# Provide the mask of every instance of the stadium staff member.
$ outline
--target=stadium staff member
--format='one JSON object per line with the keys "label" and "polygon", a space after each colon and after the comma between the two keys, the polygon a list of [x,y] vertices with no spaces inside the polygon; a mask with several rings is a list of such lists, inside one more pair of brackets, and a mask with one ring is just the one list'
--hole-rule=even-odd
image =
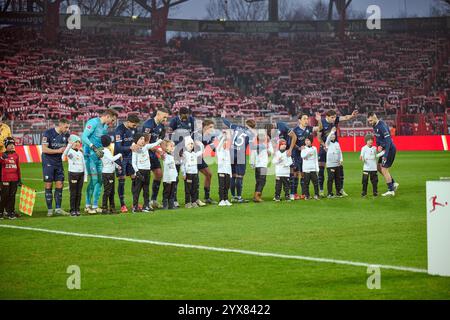
{"label": "stadium staff member", "polygon": [[12,137],[11,130],[9,126],[5,123],[3,121],[3,115],[0,111],[0,153],[6,152],[5,151],[5,149],[4,142],[7,138]]}
{"label": "stadium staff member", "polygon": [[[61,156],[64,152],[68,143],[70,123],[67,119],[62,118],[58,122],[57,126],[44,132],[42,139],[42,158],[43,174],[45,186],[45,198],[49,216],[53,216],[53,197],[55,200],[55,214],[66,214],[61,208],[64,177],[64,170]],[[53,181],[55,184],[55,191],[53,195]]]}
{"label": "stadium staff member", "polygon": [[[0,153],[6,152],[5,151],[4,141],[8,138],[12,137],[11,131],[9,126],[5,123],[3,123],[3,115],[0,111]],[[1,177],[2,171],[0,166],[0,168],[0,180],[1,182]],[[1,200],[1,183],[0,185],[0,202]]]}
{"label": "stadium staff member", "polygon": [[132,180],[132,189],[135,182],[135,173],[132,164],[132,152],[137,151],[139,147],[133,143],[133,138],[136,132],[136,129],[140,122],[140,120],[138,116],[134,114],[129,114],[126,121],[118,126],[115,131],[115,140],[114,155],[122,154],[123,159],[118,163],[121,169],[117,170],[118,184],[118,192],[121,208],[121,212],[124,213],[128,212],[125,202],[125,177],[130,176]]}
{"label": "stadium staff member", "polygon": [[117,119],[118,114],[115,110],[107,109],[99,117],[93,118],[88,121],[82,135],[83,148],[86,166],[89,178],[90,178],[86,192],[86,212],[90,214],[101,213],[102,209],[98,208],[98,204],[101,192],[102,184],[101,173],[102,175],[102,163],[101,159],[103,156],[101,137],[107,134],[109,126],[113,126]]}
{"label": "stadium staff member", "polygon": [[390,131],[388,125],[383,121],[378,119],[374,112],[368,112],[368,119],[369,125],[373,126],[374,134],[376,138],[376,142],[378,146],[378,152],[384,151],[384,155],[379,159],[378,167],[378,171],[384,176],[386,183],[388,187],[388,191],[381,196],[395,196],[395,192],[399,185],[393,178],[390,173],[389,169],[393,165],[395,158],[396,152],[396,148],[391,138]]}
{"label": "stadium staff member", "polygon": [[[163,107],[158,109],[154,117],[148,119],[143,125],[142,132],[150,135],[150,144],[154,143],[160,139],[165,139],[165,124],[168,119],[169,113],[168,109]],[[152,187],[151,205],[154,209],[163,208],[159,203],[158,205],[157,199],[162,179],[162,175],[161,164],[155,150],[149,150],[150,159],[151,163],[151,170],[154,175]]]}

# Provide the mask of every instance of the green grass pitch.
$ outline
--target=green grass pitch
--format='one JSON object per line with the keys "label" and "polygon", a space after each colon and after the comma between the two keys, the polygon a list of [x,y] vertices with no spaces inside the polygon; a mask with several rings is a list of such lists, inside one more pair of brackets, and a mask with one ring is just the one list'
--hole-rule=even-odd
{"label": "green grass pitch", "polygon": [[[430,276],[425,273],[381,269],[381,288],[369,290],[366,283],[369,276],[366,267],[203,250],[55,234],[24,230],[0,228],[0,299],[307,299],[450,299],[450,278]],[[357,153],[345,153],[345,188],[349,198],[275,203],[271,201],[274,190],[274,177],[270,175],[264,192],[265,203],[237,204],[229,208],[210,206],[204,208],[109,216],[47,217],[43,194],[38,195],[33,218],[23,217],[16,221],[0,221],[2,225],[15,225],[88,234],[103,235],[185,244],[322,258],[425,269],[427,265],[425,181],[449,175],[450,153],[440,152],[399,152],[391,173],[401,185],[395,198],[360,198],[362,164]],[[41,164],[26,164],[22,167],[24,184],[43,191]],[[79,265],[81,272],[81,290],[69,290],[66,285],[69,265]],[[251,199],[254,187],[254,171],[248,170],[244,183],[245,198]],[[212,196],[217,200],[217,177],[213,176]],[[64,208],[68,210],[69,191],[64,190]],[[127,203],[131,202],[130,183],[126,185]],[[380,175],[379,190],[384,193],[386,186]],[[179,191],[181,203],[184,199],[182,186]]]}

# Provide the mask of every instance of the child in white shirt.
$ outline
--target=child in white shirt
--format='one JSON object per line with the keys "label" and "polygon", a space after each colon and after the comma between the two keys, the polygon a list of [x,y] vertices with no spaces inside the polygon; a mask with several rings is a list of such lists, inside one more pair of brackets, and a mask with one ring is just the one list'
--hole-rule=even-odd
{"label": "child in white shirt", "polygon": [[220,203],[217,205],[222,206],[232,206],[228,199],[232,172],[231,163],[230,147],[231,145],[231,133],[228,131],[224,131],[220,137],[218,145],[215,150],[217,159],[218,167],[219,193]]}
{"label": "child in white shirt", "polygon": [[175,143],[170,140],[165,140],[163,143],[164,150],[166,153],[164,160],[163,183],[163,210],[171,209],[169,210],[176,209],[175,202],[175,193],[178,173],[176,167],[176,163],[173,154],[175,147]]}
{"label": "child in white shirt", "polygon": [[327,184],[328,198],[334,198],[333,189],[333,183],[334,181],[336,192],[336,197],[342,197],[341,188],[342,190],[341,182],[343,157],[340,145],[336,138],[336,127],[333,127],[330,133],[327,138],[325,143],[327,150],[326,162],[327,170]]}
{"label": "child in white shirt", "polygon": [[[111,144],[112,140],[109,135],[102,135],[101,140],[104,154],[102,158],[102,182],[104,189],[102,201],[102,214],[116,214],[114,197],[115,195],[115,169],[121,170],[120,166],[114,162],[122,158],[122,156],[120,153],[114,156],[109,148]],[[109,210],[108,207],[108,200],[109,202]]]}
{"label": "child in white shirt", "polygon": [[313,182],[314,190],[315,196],[314,194],[314,199],[319,200],[318,171],[319,173],[318,157],[317,148],[314,146],[312,146],[312,141],[313,139],[312,136],[305,138],[305,145],[306,146],[302,147],[301,156],[303,160],[302,169],[304,174],[305,196],[305,200],[310,200],[309,184],[311,180]]}
{"label": "child in white shirt", "polygon": [[[203,143],[197,141],[195,144],[193,139],[189,136],[184,138],[185,148],[183,152],[181,167],[181,171],[185,182],[185,208],[196,208],[200,206],[206,206],[199,198],[199,187],[198,166],[201,162],[200,163],[198,159],[203,155],[204,148]],[[200,150],[196,152],[194,149],[196,144],[199,146]]]}
{"label": "child in white shirt", "polygon": [[263,202],[262,193],[266,183],[266,179],[269,160],[269,156],[273,155],[273,148],[271,142],[268,138],[266,132],[258,133],[256,147],[250,152],[250,163],[251,167],[255,169],[255,179],[256,183],[255,187],[255,191],[253,199],[254,202]]}
{"label": "child in white shirt", "polygon": [[378,196],[378,182],[377,165],[379,157],[383,156],[384,151],[377,154],[377,148],[373,145],[374,139],[373,134],[366,134],[365,139],[366,145],[362,147],[360,156],[360,160],[364,162],[363,168],[362,185],[362,195],[363,197],[367,195],[368,181],[370,176],[370,180],[372,185],[373,196]]}
{"label": "child in white shirt", "polygon": [[70,135],[69,142],[62,156],[63,162],[67,156],[68,162],[69,181],[70,201],[70,216],[80,216],[80,206],[83,186],[84,182],[87,182],[87,172],[84,157],[81,146],[81,139],[75,135]]}
{"label": "child in white shirt", "polygon": [[284,189],[285,195],[285,200],[290,202],[290,176],[291,166],[293,162],[291,157],[287,155],[287,143],[285,139],[280,139],[278,143],[278,149],[275,153],[272,161],[275,165],[276,184],[275,187],[275,196],[273,200],[279,202],[280,200],[282,189]]}
{"label": "child in white shirt", "polygon": [[[132,153],[132,165],[136,176],[132,186],[133,200],[133,206],[132,213],[141,212],[146,212],[146,213],[154,211],[150,204],[150,200],[149,196],[151,164],[149,150],[154,148],[161,144],[162,140],[158,139],[155,143],[149,143],[150,139],[150,136],[146,134],[136,133],[133,140],[140,149]],[[139,206],[139,198],[141,190],[143,190],[144,201],[144,205],[142,209]]]}

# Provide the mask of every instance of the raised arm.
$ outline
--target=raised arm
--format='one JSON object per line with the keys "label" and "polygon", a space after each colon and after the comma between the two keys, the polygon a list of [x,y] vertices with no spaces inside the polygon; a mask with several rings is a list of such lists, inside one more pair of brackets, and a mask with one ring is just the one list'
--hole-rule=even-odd
{"label": "raised arm", "polygon": [[356,110],[354,110],[351,115],[340,116],[339,119],[341,121],[347,121],[352,119],[357,116],[359,112]]}
{"label": "raised arm", "polygon": [[123,154],[119,153],[118,154],[112,157],[112,161],[114,162],[118,160],[123,156],[121,155]]}
{"label": "raised arm", "polygon": [[156,147],[161,144],[163,140],[162,139],[158,139],[155,143],[147,144],[144,146],[144,150],[145,149],[147,150],[152,149]]}
{"label": "raised arm", "polygon": [[333,134],[336,135],[336,127],[333,127],[328,135],[326,139],[325,144],[328,147],[330,145],[331,141],[331,137]]}
{"label": "raised arm", "polygon": [[63,153],[61,157],[62,161],[64,161],[67,156],[68,158],[68,155],[71,149],[72,145],[72,144],[69,143]]}
{"label": "raised arm", "polygon": [[224,135],[220,135],[218,139],[219,139],[219,142],[216,148],[219,151],[221,151],[226,140],[226,136]]}
{"label": "raised arm", "polygon": [[198,157],[202,156],[205,148],[204,149],[203,143],[199,142],[201,141],[196,141],[196,144],[199,146],[200,150],[196,152],[196,156]]}

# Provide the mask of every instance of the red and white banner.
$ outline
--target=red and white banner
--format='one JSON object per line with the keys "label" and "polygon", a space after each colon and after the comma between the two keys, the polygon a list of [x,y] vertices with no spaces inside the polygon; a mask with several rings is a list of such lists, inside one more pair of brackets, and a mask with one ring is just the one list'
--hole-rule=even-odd
{"label": "red and white banner", "polygon": [[18,153],[19,157],[21,163],[38,163],[42,161],[41,155],[42,153],[42,149],[41,145],[30,145],[22,146],[24,145],[20,145],[15,147],[16,152]]}

